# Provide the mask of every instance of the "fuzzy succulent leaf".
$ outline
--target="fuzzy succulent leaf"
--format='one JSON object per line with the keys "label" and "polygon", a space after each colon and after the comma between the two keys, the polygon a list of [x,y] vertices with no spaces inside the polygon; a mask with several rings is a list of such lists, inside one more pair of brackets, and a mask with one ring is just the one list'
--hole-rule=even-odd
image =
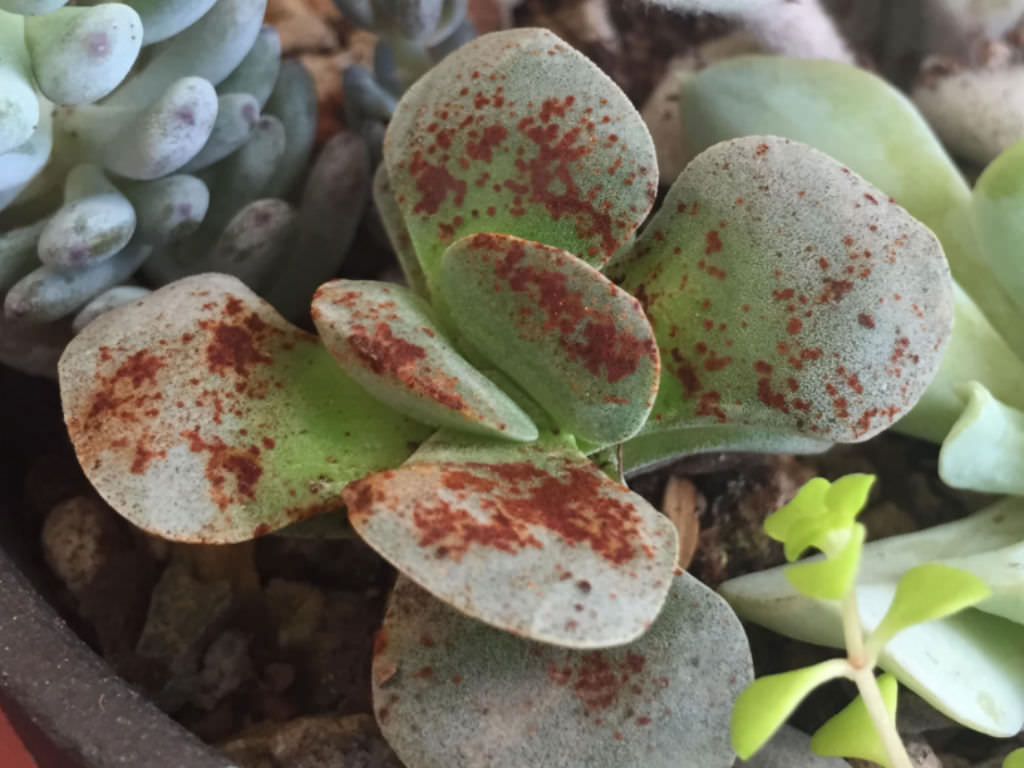
{"label": "fuzzy succulent leaf", "polygon": [[24,40],[24,20],[22,16],[0,10],[0,156],[29,140],[32,135],[41,111],[32,83],[31,62]]}
{"label": "fuzzy succulent leaf", "polygon": [[265,284],[277,265],[283,261],[290,248],[294,247],[294,240],[298,225],[299,214],[291,205],[281,199],[272,198],[253,201],[242,208],[228,223],[205,259],[207,268],[223,274],[234,275],[256,291]]}
{"label": "fuzzy succulent leaf", "polygon": [[143,30],[142,45],[149,45],[160,42],[177,34],[189,27],[205,15],[217,0],[125,0],[126,4],[132,7],[141,18]]}
{"label": "fuzzy succulent leaf", "polygon": [[379,405],[339,370],[317,339],[287,323],[273,309],[233,277],[204,274],[176,282],[135,303],[98,317],[69,345],[61,361],[60,376],[65,417],[79,460],[95,488],[123,515],[143,529],[171,539],[221,544],[248,539],[320,512],[339,508],[341,487],[355,479],[405,460],[411,443],[424,439],[430,431]]}
{"label": "fuzzy succulent leaf", "polygon": [[191,173],[218,162],[248,142],[259,118],[259,106],[257,100],[249,94],[239,93],[227,93],[219,96],[216,117],[210,136],[199,152],[179,170],[185,173]]}
{"label": "fuzzy succulent leaf", "polygon": [[504,232],[565,249],[600,267],[628,240],[650,210],[656,190],[657,169],[652,141],[640,117],[623,93],[592,63],[545,29],[519,29],[489,35],[458,49],[416,82],[404,95],[389,126],[384,153],[394,191],[430,285],[434,283],[443,252],[455,239],[478,232]]}
{"label": "fuzzy succulent leaf", "polygon": [[279,34],[273,26],[265,24],[260,30],[255,42],[245,57],[231,74],[217,85],[218,94],[241,93],[248,94],[256,100],[261,110],[275,88],[282,66],[281,57],[282,46]]}
{"label": "fuzzy succulent leaf", "polygon": [[121,285],[109,289],[98,295],[82,308],[74,318],[72,322],[72,329],[75,333],[79,333],[93,320],[100,315],[117,307],[137,300],[152,293],[149,289],[137,286]]}
{"label": "fuzzy succulent leaf", "polygon": [[181,240],[194,232],[200,225],[208,210],[210,194],[207,185],[197,177],[180,174],[164,177],[150,182],[123,185],[123,191],[135,210],[137,219],[136,234],[141,241],[154,246],[159,246]]}
{"label": "fuzzy succulent leaf", "polygon": [[505,372],[552,414],[559,428],[596,444],[613,444],[629,438],[644,425],[657,392],[660,363],[654,335],[639,302],[585,262],[566,251],[508,235],[481,233],[457,240],[444,254],[439,274],[441,296],[456,326],[494,365]]}
{"label": "fuzzy succulent leaf", "polygon": [[[29,139],[22,144],[5,153],[0,153],[0,211],[7,207],[45,166],[50,156],[53,144],[51,109],[45,108],[39,111],[39,117],[34,130]],[[4,76],[0,72],[0,80]]]}
{"label": "fuzzy succulent leaf", "polygon": [[19,280],[38,266],[37,245],[40,236],[48,223],[48,219],[43,219],[34,224],[9,230],[0,235],[0,292],[5,293]]}
{"label": "fuzzy succulent leaf", "polygon": [[842,533],[845,542],[826,558],[807,562],[800,562],[790,566],[785,572],[788,581],[803,594],[815,598],[827,600],[840,600],[848,593],[855,581],[866,536],[866,527],[860,523],[855,523]]}
{"label": "fuzzy succulent leaf", "polygon": [[66,105],[97,101],[112,92],[129,73],[140,52],[143,34],[142,20],[132,8],[122,3],[102,3],[92,7],[65,7],[46,15],[29,17],[25,20],[25,42],[32,59],[34,75],[41,91],[54,103]]}
{"label": "fuzzy succulent leaf", "polygon": [[26,15],[39,15],[51,13],[67,4],[68,0],[0,0],[0,10],[6,11],[13,14]]}
{"label": "fuzzy succulent leaf", "polygon": [[893,600],[881,621],[871,634],[870,643],[876,647],[882,647],[896,634],[911,626],[944,618],[991,597],[992,592],[978,576],[961,569],[938,563],[926,563],[910,569],[900,577]]}
{"label": "fuzzy succulent leaf", "polygon": [[386,164],[380,163],[375,172],[372,189],[373,202],[391,246],[395,254],[407,284],[413,291],[424,297],[428,296],[426,281],[400,208],[395,199]]}
{"label": "fuzzy succulent leaf", "polygon": [[[311,74],[298,60],[290,59],[281,63],[280,70],[273,89],[266,102],[265,111],[279,119],[285,130],[286,142],[282,157],[277,161],[275,171],[266,188],[266,195],[285,197],[290,195],[297,182],[307,170],[316,137],[317,117],[317,95]],[[336,204],[340,210],[344,210],[345,201],[339,199]],[[353,212],[351,218],[358,220],[359,216]],[[347,173],[339,169],[337,173]]]}
{"label": "fuzzy succulent leaf", "polygon": [[663,365],[659,395],[646,430],[743,425],[788,436],[847,442],[864,440],[885,428],[917,401],[934,373],[951,330],[952,286],[941,248],[932,233],[854,173],[809,146],[781,138],[751,136],[719,143],[696,158],[673,185],[662,208],[645,228],[631,254],[612,267],[622,286],[643,302],[659,343]]}
{"label": "fuzzy succulent leaf", "polygon": [[942,444],[939,456],[939,475],[949,486],[991,493],[1007,493],[1024,495],[1024,411],[1007,405],[995,399],[984,386],[975,381],[965,387],[968,397],[959,419],[955,422]]}
{"label": "fuzzy succulent leaf", "polygon": [[[811,740],[811,748],[817,755],[854,758],[870,761],[889,768],[890,764],[884,746],[862,698],[858,696],[842,710],[831,718],[815,732]],[[898,682],[891,674],[883,674],[876,679],[882,699],[891,721],[895,722],[898,693]]]}
{"label": "fuzzy succulent leaf", "polygon": [[733,747],[739,757],[745,760],[761,748],[784,723],[803,699],[821,684],[844,674],[846,660],[828,660],[815,665],[782,673],[759,677],[746,687],[739,696],[732,710],[731,739]]}
{"label": "fuzzy succulent leaf", "polygon": [[456,765],[486,765],[492,768],[521,768],[526,765],[558,765],[562,768],[621,768],[625,766],[729,768],[735,760],[725,727],[734,698],[752,676],[749,648],[741,627],[723,601],[689,574],[681,572],[673,579],[665,607],[644,636],[628,645],[601,651],[575,651],[532,642],[463,617],[404,578],[399,578],[376,643],[373,669],[374,707],[382,732],[408,768],[445,768]]}
{"label": "fuzzy succulent leaf", "polygon": [[361,537],[409,578],[464,613],[513,634],[567,647],[598,648],[630,642],[642,634],[659,613],[670,585],[678,546],[673,525],[639,496],[611,480],[567,442],[549,437],[528,445],[451,436],[429,442],[401,468],[378,473],[349,486],[344,493],[351,522]]}
{"label": "fuzzy succulent leaf", "polygon": [[322,285],[313,297],[312,316],[324,344],[346,372],[378,400],[415,419],[434,426],[520,441],[533,441],[539,436],[536,426],[509,397],[465,360],[445,337],[426,301],[402,286],[372,281],[335,280]]}

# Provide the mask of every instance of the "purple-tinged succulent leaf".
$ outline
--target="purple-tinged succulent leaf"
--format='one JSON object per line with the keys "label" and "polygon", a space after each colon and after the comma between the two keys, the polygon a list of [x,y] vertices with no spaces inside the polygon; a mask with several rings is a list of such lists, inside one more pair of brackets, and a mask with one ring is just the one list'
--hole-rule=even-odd
{"label": "purple-tinged succulent leaf", "polygon": [[203,148],[187,163],[180,170],[185,173],[191,173],[216,163],[235,151],[249,140],[260,117],[259,104],[255,98],[246,93],[228,93],[219,95],[217,114],[210,136]]}
{"label": "purple-tinged succulent leaf", "polygon": [[203,262],[206,268],[225,274],[233,275],[255,290],[259,290],[293,245],[299,214],[292,206],[283,200],[272,198],[253,201],[244,207],[232,218]]}
{"label": "purple-tinged succulent leaf", "polygon": [[257,100],[260,110],[265,105],[275,87],[282,66],[281,57],[282,46],[279,34],[272,25],[264,24],[250,50],[234,71],[217,86],[218,94],[225,95],[231,93],[243,93],[248,94]]}
{"label": "purple-tinged succulent leaf", "polygon": [[656,618],[671,583],[678,546],[673,525],[643,499],[610,479],[568,443],[549,438],[527,445],[458,437],[448,433],[429,442],[401,468],[377,473],[349,486],[343,493],[353,527],[364,540],[410,579],[468,615],[513,634],[567,647],[596,648],[626,643],[640,636]]}
{"label": "purple-tinged succulent leaf", "polygon": [[[484,765],[499,768],[557,764],[561,768],[679,767],[730,768],[736,759],[727,735],[730,711],[738,694],[753,678],[750,650],[741,624],[725,602],[688,573],[675,575],[664,609],[644,636],[624,647],[587,651],[557,648],[510,635],[459,615],[403,577],[398,580],[375,644],[372,679],[375,715],[385,737],[408,768],[445,768],[456,765]],[[571,577],[563,588],[576,591],[583,603],[590,601]]]}
{"label": "purple-tinged succulent leaf", "polygon": [[143,34],[142,20],[132,8],[122,3],[102,3],[93,7],[66,7],[45,15],[28,17],[25,21],[25,42],[32,59],[34,75],[41,91],[54,103],[66,105],[97,101],[112,92],[129,73],[140,52]]}
{"label": "purple-tinged succulent leaf", "polygon": [[275,164],[276,171],[267,185],[265,194],[269,196],[290,197],[297,183],[307,170],[315,142],[318,110],[316,89],[310,72],[297,60],[290,59],[281,63],[280,70],[271,93],[266,101],[265,112],[276,117],[284,127],[286,139],[284,151],[281,157]]}
{"label": "purple-tinged succulent leaf", "polygon": [[183,174],[178,174],[143,183],[127,184],[121,188],[135,210],[137,219],[136,236],[143,242],[156,246],[160,246],[180,240],[192,234],[200,225],[208,210],[210,195],[206,184],[197,177]]}
{"label": "purple-tinged succulent leaf", "polygon": [[59,365],[65,419],[80,462],[93,485],[116,510],[141,528],[169,539],[226,544],[251,538],[340,505],[340,489],[351,480],[404,461],[412,444],[425,438],[430,431],[381,406],[343,374],[316,338],[290,325],[237,279],[208,273],[174,283],[137,302],[101,315],[70,343]]}
{"label": "purple-tinged succulent leaf", "polygon": [[643,121],[622,92],[592,63],[545,29],[519,29],[482,36],[447,57],[406,91],[389,126],[384,153],[394,191],[432,289],[443,252],[455,239],[477,232],[504,232],[565,249],[594,265],[603,265],[631,236],[653,204],[658,174],[653,146]]}
{"label": "purple-tinged succulent leaf", "polygon": [[482,233],[458,240],[445,252],[438,277],[445,306],[459,329],[470,342],[550,412],[559,428],[598,445],[620,442],[639,431],[654,404],[660,369],[657,343],[640,303],[589,265],[566,251],[507,235]]}
{"label": "purple-tinged succulent leaf", "polygon": [[79,311],[72,321],[72,329],[75,333],[79,333],[98,316],[117,307],[137,300],[152,293],[149,289],[132,285],[120,285],[112,288],[102,293],[93,299]]}
{"label": "purple-tinged succulent leaf", "polygon": [[952,286],[942,249],[932,233],[874,187],[837,162],[806,145],[780,138],[755,136],[719,143],[697,157],[675,183],[658,215],[647,226],[630,258],[615,268],[624,279],[622,285],[643,302],[658,339],[664,365],[659,393],[648,431],[722,425],[839,442],[863,441],[883,429],[915,404],[934,374],[952,327]]}
{"label": "purple-tinged succulent leaf", "polygon": [[323,342],[345,371],[372,396],[408,416],[433,426],[521,441],[537,440],[538,430],[531,420],[504,392],[467,362],[443,335],[426,301],[402,286],[372,281],[335,280],[320,286],[313,299],[312,316]]}
{"label": "purple-tinged succulent leaf", "polygon": [[149,45],[162,41],[175,35],[186,29],[205,15],[217,0],[123,0],[126,4],[132,7],[141,17],[143,29],[142,45]]}

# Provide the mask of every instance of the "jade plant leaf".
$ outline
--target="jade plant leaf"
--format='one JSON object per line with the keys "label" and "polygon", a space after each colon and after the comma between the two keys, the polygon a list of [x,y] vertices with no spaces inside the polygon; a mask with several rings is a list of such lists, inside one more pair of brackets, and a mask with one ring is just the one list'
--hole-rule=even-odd
{"label": "jade plant leaf", "polygon": [[60,361],[59,374],[65,418],[79,461],[93,485],[115,509],[141,528],[170,539],[226,544],[254,537],[321,512],[340,508],[340,492],[344,484],[377,470],[400,464],[432,430],[405,418],[378,403],[342,372],[316,338],[293,327],[235,277],[207,274],[181,280],[135,302],[100,316],[72,341]]}
{"label": "jade plant leaf", "polygon": [[644,432],[677,429],[683,446],[689,426],[738,428],[848,443],[865,439],[887,427],[918,399],[936,369],[952,325],[952,285],[941,248],[933,234],[875,188],[837,162],[806,145],[780,138],[751,136],[719,143],[694,159],[670,190],[664,205],[642,233],[631,256],[613,266],[623,287],[643,302],[659,344],[663,366],[658,399]]}
{"label": "jade plant leaf", "polygon": [[674,577],[666,606],[645,635],[629,645],[600,651],[575,651],[524,640],[457,614],[402,577],[396,586],[376,645],[373,668],[374,708],[384,736],[408,768],[447,768],[458,765],[516,768],[531,765],[557,765],[561,768],[687,768],[731,768],[735,759],[726,728],[733,700],[753,676],[749,649],[741,626],[724,601],[687,573]]}
{"label": "jade plant leaf", "polygon": [[[842,710],[831,718],[813,734],[810,746],[815,753],[824,756],[853,757],[874,762],[883,766],[890,766],[884,747],[862,698],[858,696]],[[898,693],[898,683],[891,674],[883,674],[876,680],[883,702],[892,722],[895,722]]]}
{"label": "jade plant leaf", "polygon": [[439,598],[474,618],[518,635],[567,647],[598,648],[629,642],[644,632],[658,614],[670,585],[678,546],[673,524],[639,496],[611,480],[566,441],[549,437],[531,445],[436,437],[399,469],[379,472],[349,486],[343,493],[355,531],[400,571]]}
{"label": "jade plant leaf", "polygon": [[458,240],[443,256],[440,273],[442,295],[451,317],[470,342],[546,408],[562,429],[598,445],[621,442],[638,431],[647,418],[657,392],[660,363],[655,338],[640,303],[593,268],[567,251],[506,235],[481,233]]}
{"label": "jade plant leaf", "polygon": [[523,441],[536,440],[539,431],[530,419],[504,392],[466,361],[443,335],[427,302],[405,287],[373,281],[334,280],[319,287],[312,301],[312,316],[324,344],[346,372],[373,397],[418,420],[430,425]]}
{"label": "jade plant leaf", "polygon": [[[1024,659],[1018,650],[1024,646],[1024,586],[1020,564],[1024,555],[1024,498],[1010,497],[970,517],[903,536],[897,536],[865,544],[855,592],[863,626],[869,631],[878,625],[891,604],[901,574],[922,563],[937,562],[972,572],[990,587],[994,596],[954,616],[907,628],[891,639],[880,654],[880,665],[946,715],[976,730],[996,736],[1015,735],[1024,725]],[[736,578],[724,583],[719,589],[742,617],[785,635],[806,641],[840,648],[845,647],[837,602],[816,600],[800,594],[786,578],[786,566]]]}
{"label": "jade plant leaf", "polygon": [[972,382],[965,387],[969,397],[960,417],[954,424],[942,444],[939,457],[939,473],[944,482],[953,487],[996,493],[1024,494],[1024,412],[996,400],[986,388],[977,382]]}
{"label": "jade plant leaf", "polygon": [[842,659],[833,659],[810,666],[782,673],[760,677],[744,689],[736,701],[732,715],[731,736],[733,747],[741,759],[747,759],[765,744],[784,723],[803,699],[813,690],[827,681],[844,675],[847,668],[846,661]]}
{"label": "jade plant leaf", "polygon": [[455,239],[477,232],[504,232],[565,249],[595,265],[603,265],[631,236],[653,205],[658,179],[653,143],[640,116],[620,89],[587,58],[544,29],[518,29],[486,35],[461,47],[420,78],[403,96],[388,128],[383,152],[391,182],[430,287],[434,285],[442,253]]}
{"label": "jade plant leaf", "polygon": [[980,602],[991,595],[991,590],[976,576],[964,570],[937,563],[927,563],[914,567],[904,573],[899,580],[893,600],[882,620],[872,633],[870,642],[873,647],[882,647],[896,634],[909,627],[949,616]]}

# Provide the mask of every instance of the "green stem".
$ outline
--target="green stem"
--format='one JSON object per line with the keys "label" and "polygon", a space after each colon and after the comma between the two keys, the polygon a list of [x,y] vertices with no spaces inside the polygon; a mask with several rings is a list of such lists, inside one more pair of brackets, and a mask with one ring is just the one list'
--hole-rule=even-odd
{"label": "green stem", "polygon": [[882,742],[888,761],[888,768],[914,768],[896,728],[894,720],[890,716],[886,707],[872,667],[866,666],[854,671],[853,678],[875,728]]}

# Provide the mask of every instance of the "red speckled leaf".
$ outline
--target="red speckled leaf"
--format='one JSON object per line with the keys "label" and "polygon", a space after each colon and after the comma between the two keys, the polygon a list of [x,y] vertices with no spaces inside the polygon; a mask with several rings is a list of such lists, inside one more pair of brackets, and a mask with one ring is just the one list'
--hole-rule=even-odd
{"label": "red speckled leaf", "polygon": [[431,288],[445,247],[460,237],[477,232],[505,232],[566,249],[595,265],[603,265],[627,241],[649,211],[656,193],[657,171],[653,144],[643,121],[623,93],[595,65],[550,32],[540,29],[518,29],[481,36],[458,49],[417,81],[401,99],[387,132],[384,155],[393,188]]}
{"label": "red speckled leaf", "polygon": [[804,144],[774,137],[747,137],[717,144],[697,157],[674,184],[661,210],[646,228],[629,259],[616,267],[623,286],[643,302],[658,340],[664,365],[659,395],[645,432],[677,428],[685,446],[687,428],[721,428],[725,436],[745,431],[845,442],[867,439],[892,423],[916,402],[935,373],[952,325],[952,285],[940,245],[931,232],[871,185],[834,160]]}
{"label": "red speckled leaf", "polygon": [[436,426],[523,441],[534,441],[539,433],[532,421],[504,392],[470,364],[455,350],[434,321],[428,303],[403,286],[369,281],[336,280],[320,286],[313,299],[312,316],[324,343],[345,371],[374,397],[417,420]]}
{"label": "red speckled leaf", "polygon": [[644,425],[658,388],[659,358],[654,334],[638,301],[584,262],[566,251],[506,235],[482,233],[464,238],[452,245],[443,258],[440,275],[441,292],[450,315],[467,338],[552,414],[558,427],[598,445],[617,443],[636,433]]}
{"label": "red speckled leaf", "polygon": [[639,496],[611,480],[580,453],[549,438],[537,444],[519,445],[499,442],[429,443],[402,468],[377,473],[346,488],[344,496],[355,531],[397,568],[438,597],[471,616],[515,634],[568,647],[591,648],[622,644],[638,637],[657,616],[669,586],[678,546],[673,525]]}
{"label": "red speckled leaf", "polygon": [[457,614],[407,580],[399,578],[375,646],[373,670],[374,710],[383,733],[407,768],[559,766],[565,768],[731,768],[736,757],[729,744],[729,720],[734,699],[753,677],[750,651],[740,622],[721,598],[684,571],[675,577],[664,609],[644,636],[624,647],[593,651],[562,649],[514,637]]}
{"label": "red speckled leaf", "polygon": [[169,539],[225,544],[248,539],[341,505],[340,492],[344,484],[375,471],[400,464],[432,430],[403,417],[373,399],[344,374],[316,338],[290,325],[270,306],[232,276],[205,274],[178,281],[140,300],[100,316],[69,344],[60,362],[60,383],[65,418],[78,458],[91,482],[113,507],[139,527]]}

